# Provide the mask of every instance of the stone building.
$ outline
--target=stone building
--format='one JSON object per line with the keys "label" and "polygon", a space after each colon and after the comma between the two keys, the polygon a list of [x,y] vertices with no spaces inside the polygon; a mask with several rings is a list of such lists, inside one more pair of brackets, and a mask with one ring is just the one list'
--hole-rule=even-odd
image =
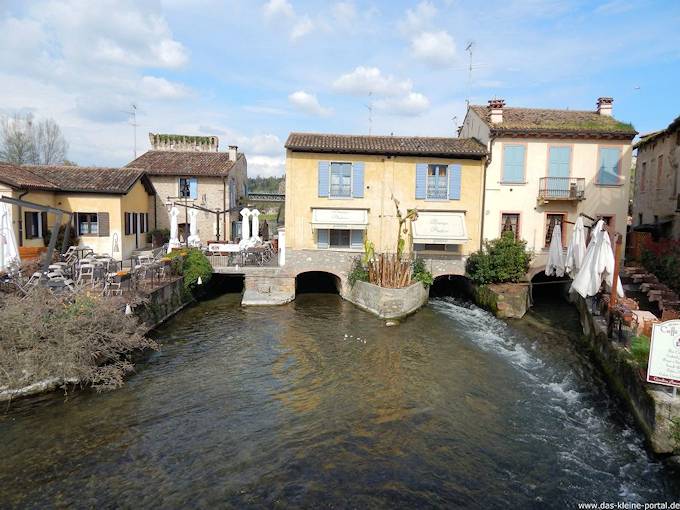
{"label": "stone building", "polygon": [[635,230],[651,231],[656,235],[667,238],[680,239],[680,115],[665,129],[644,135],[635,146],[637,150],[637,160],[635,169],[635,191],[633,200],[632,223]]}
{"label": "stone building", "polygon": [[470,105],[459,136],[476,138],[485,145],[490,155],[486,172],[483,239],[497,239],[506,229],[525,240],[529,249],[535,253],[531,273],[544,270],[553,227],[558,223],[562,224],[563,246],[567,245],[575,220],[582,213],[594,218],[601,217],[625,238],[628,220],[629,186],[628,170],[631,166],[632,140],[637,134],[632,126],[612,118],[612,98],[598,98],[596,111],[507,107],[502,99],[490,100],[487,106]]}
{"label": "stone building", "polygon": [[188,211],[185,205],[199,207],[198,228],[201,240],[234,240],[240,238],[240,223],[239,210],[247,201],[247,163],[245,155],[239,152],[236,146],[230,146],[226,152],[219,152],[219,141],[217,136],[196,136],[157,134],[149,133],[151,149],[126,166],[145,169],[158,193],[150,223],[152,230],[169,228],[169,211],[174,203],[180,210],[180,239],[184,239],[184,233],[188,231],[186,215]]}

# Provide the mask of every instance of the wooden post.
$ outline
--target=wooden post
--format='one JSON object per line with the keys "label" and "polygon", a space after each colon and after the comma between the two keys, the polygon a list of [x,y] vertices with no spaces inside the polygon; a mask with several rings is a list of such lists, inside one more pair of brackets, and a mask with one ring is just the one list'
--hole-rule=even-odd
{"label": "wooden post", "polygon": [[617,291],[619,277],[620,267],[620,263],[622,244],[622,237],[619,233],[615,233],[616,239],[615,246],[615,263],[614,268],[613,281],[611,289],[611,294],[609,304],[610,312],[616,303],[618,298]]}

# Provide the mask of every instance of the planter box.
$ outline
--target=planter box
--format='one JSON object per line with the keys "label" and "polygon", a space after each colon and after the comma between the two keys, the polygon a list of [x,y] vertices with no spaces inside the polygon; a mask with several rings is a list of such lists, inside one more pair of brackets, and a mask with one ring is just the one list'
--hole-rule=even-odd
{"label": "planter box", "polygon": [[418,282],[408,287],[398,289],[384,288],[365,282],[357,281],[344,298],[363,309],[383,319],[399,319],[414,312],[427,303],[429,296],[429,291],[422,283]]}

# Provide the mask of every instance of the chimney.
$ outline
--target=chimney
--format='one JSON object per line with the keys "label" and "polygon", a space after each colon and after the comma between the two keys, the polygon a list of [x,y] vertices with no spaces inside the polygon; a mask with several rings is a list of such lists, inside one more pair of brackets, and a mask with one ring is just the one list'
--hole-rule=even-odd
{"label": "chimney", "polygon": [[238,147],[235,145],[229,145],[228,152],[230,161],[236,161],[237,155],[237,151]]}
{"label": "chimney", "polygon": [[613,98],[609,97],[600,97],[597,101],[597,114],[604,116],[612,116],[612,112],[613,108],[612,106],[613,102]]}
{"label": "chimney", "polygon": [[490,122],[493,124],[498,124],[503,122],[503,109],[505,105],[505,101],[502,99],[493,99],[488,101],[488,108],[490,116]]}

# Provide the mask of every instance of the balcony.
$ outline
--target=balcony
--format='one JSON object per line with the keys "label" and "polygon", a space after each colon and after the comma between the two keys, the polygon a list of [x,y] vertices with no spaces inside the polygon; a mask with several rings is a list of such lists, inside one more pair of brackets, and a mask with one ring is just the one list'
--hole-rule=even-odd
{"label": "balcony", "polygon": [[538,203],[547,203],[551,201],[580,201],[585,199],[585,178],[555,177],[542,177],[539,182],[539,186]]}

